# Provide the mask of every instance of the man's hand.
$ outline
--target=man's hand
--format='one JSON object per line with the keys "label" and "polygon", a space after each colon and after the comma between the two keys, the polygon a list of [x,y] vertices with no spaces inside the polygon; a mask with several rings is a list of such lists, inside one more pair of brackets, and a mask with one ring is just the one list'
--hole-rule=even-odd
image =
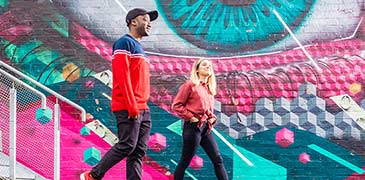
{"label": "man's hand", "polygon": [[128,116],[128,119],[133,121],[138,119],[138,116]]}
{"label": "man's hand", "polygon": [[128,119],[131,120],[137,120],[139,115],[139,109],[137,107],[133,107],[133,108],[128,109]]}

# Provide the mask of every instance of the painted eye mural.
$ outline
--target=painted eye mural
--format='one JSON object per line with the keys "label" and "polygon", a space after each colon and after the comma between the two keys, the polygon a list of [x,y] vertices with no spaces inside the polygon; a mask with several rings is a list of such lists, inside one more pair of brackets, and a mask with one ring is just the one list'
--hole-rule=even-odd
{"label": "painted eye mural", "polygon": [[[153,25],[151,36],[144,42],[147,50],[158,54],[217,56],[232,56],[279,51],[290,49],[297,47],[297,43],[292,39],[272,11],[275,9],[289,26],[301,43],[308,44],[322,42],[328,40],[345,38],[353,35],[354,31],[359,24],[361,16],[362,1],[348,3],[338,0],[323,1],[319,0],[272,0],[268,1],[254,0],[247,1],[233,0],[213,0],[209,1],[199,0],[161,0],[151,1],[137,0],[133,3],[117,0],[96,3],[95,7],[89,6],[87,1],[78,1],[54,0],[53,2],[62,10],[66,10],[68,15],[77,20],[95,34],[107,41],[111,42],[119,37],[121,33],[126,31],[124,20],[127,9],[140,6],[156,7],[159,11],[161,17]],[[179,49],[172,49],[170,45],[179,43]],[[324,30],[327,32],[322,34],[316,34]]]}
{"label": "painted eye mural", "polygon": [[284,20],[289,24],[292,29],[296,29],[305,18],[307,14],[315,3],[310,0],[279,1],[275,0],[270,1],[258,0],[247,1],[231,0],[219,0],[213,1],[195,0],[171,0],[173,1],[158,0],[163,13],[164,17],[168,22],[173,30],[180,36],[196,46],[206,50],[222,52],[244,52],[251,51],[267,47],[272,45],[277,41],[282,40],[286,35],[284,27],[278,20],[272,12],[274,8],[284,15]]}
{"label": "painted eye mural", "polygon": [[[150,106],[153,123],[151,134],[152,142],[144,162],[144,179],[170,179],[180,157],[182,141],[181,120],[171,112],[171,103],[181,84],[187,79],[193,63],[197,58],[206,57],[212,61],[218,85],[214,113],[218,116],[214,134],[221,151],[230,179],[310,179],[343,179],[350,180],[364,177],[365,122],[363,117],[365,105],[365,42],[365,11],[364,0],[349,1],[337,0],[119,0],[40,0],[36,1],[0,0],[0,60],[9,64],[41,83],[65,96],[85,108],[94,124],[94,133],[88,134],[86,125],[78,121],[77,113],[66,108],[60,115],[65,118],[61,124],[62,134],[61,179],[78,179],[81,172],[89,169],[97,159],[84,159],[84,152],[105,154],[109,147],[107,143],[114,142],[115,138],[106,129],[117,133],[116,122],[110,110],[111,78],[111,47],[114,41],[129,30],[124,21],[127,11],[136,7],[142,7],[148,10],[158,9],[160,17],[152,23],[151,36],[143,38],[142,43],[150,59],[151,81]],[[35,133],[43,130],[50,134],[36,137],[44,146],[18,157],[29,160],[29,168],[47,178],[52,179],[52,150],[41,137],[54,134],[52,130],[48,131],[42,125],[31,131]],[[186,173],[187,179],[214,179],[214,168],[204,150],[199,148],[196,153],[205,163],[194,162]],[[320,68],[315,67],[275,14],[275,9]],[[105,179],[125,179],[123,163],[106,174]],[[253,162],[255,168],[246,164],[242,156]],[[3,76],[0,76],[0,92],[4,91],[2,83]],[[30,118],[22,118],[20,122],[28,123]],[[4,114],[0,109],[0,120],[7,120],[2,118]],[[0,108],[6,107],[0,98]],[[27,145],[19,149],[29,151]],[[34,157],[33,152],[44,156]],[[25,137],[36,138],[25,133]],[[31,107],[24,114],[31,113]],[[5,124],[1,121],[0,128]]]}

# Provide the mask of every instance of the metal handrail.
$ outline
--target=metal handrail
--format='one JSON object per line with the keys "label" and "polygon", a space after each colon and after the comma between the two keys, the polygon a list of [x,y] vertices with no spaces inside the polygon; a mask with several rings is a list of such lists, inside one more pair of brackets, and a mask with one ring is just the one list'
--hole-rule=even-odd
{"label": "metal handrail", "polygon": [[10,94],[9,113],[10,111],[9,118],[9,130],[10,134],[9,138],[9,154],[10,158],[9,167],[9,175],[12,180],[16,180],[16,97],[17,99],[16,90],[13,86],[10,90]]}
{"label": "metal handrail", "polygon": [[42,103],[41,101],[42,105],[42,109],[46,109],[46,101],[47,99],[45,95],[36,89],[32,87],[20,80],[15,77],[7,72],[1,69],[0,70],[0,74],[3,74],[13,81],[14,81],[20,84],[28,89],[29,89],[36,94],[41,97]]}
{"label": "metal handrail", "polygon": [[80,110],[81,114],[81,118],[82,122],[86,122],[86,112],[84,108],[73,102],[65,97],[61,95],[49,88],[31,78],[19,71],[7,64],[0,60],[0,65],[11,71],[16,74],[29,81],[35,85],[53,95],[57,98],[69,104],[79,110]]}
{"label": "metal handrail", "polygon": [[[80,110],[81,114],[81,120],[82,122],[86,122],[86,113],[85,109],[68,99],[47,87],[40,83],[36,81],[19,71],[7,64],[0,60],[0,66],[2,66],[23,78],[29,81],[38,87],[55,96],[56,98],[56,102],[54,106],[55,113],[54,114],[54,161],[54,178],[55,180],[59,180],[60,178],[60,110],[58,102],[59,99],[65,102],[79,110]],[[9,74],[4,71],[0,69],[1,70],[0,72],[4,72],[4,74]],[[44,103],[44,109],[46,108],[45,104],[47,103],[45,101]],[[43,104],[43,97],[42,99],[42,106]],[[25,85],[24,81],[22,84]],[[16,79],[15,77],[16,81],[19,81]],[[29,87],[31,86],[26,86]]]}
{"label": "metal handrail", "polygon": [[[9,124],[9,138],[10,136],[9,145],[9,154],[10,158],[9,167],[9,173],[10,179],[15,180],[16,178],[17,171],[16,170],[16,156],[17,158],[16,151],[16,124],[17,114],[16,116],[17,108],[16,104],[17,98],[17,91],[15,87],[14,83],[21,84],[19,85],[23,86],[37,95],[42,98],[41,99],[42,109],[46,109],[47,107],[47,99],[45,95],[41,92],[15,77],[2,69],[0,69],[0,75],[5,77],[12,81],[12,83],[9,96],[10,96],[9,111],[10,114],[9,119],[10,119]],[[59,163],[55,161],[55,165]],[[54,150],[57,152],[60,150]]]}

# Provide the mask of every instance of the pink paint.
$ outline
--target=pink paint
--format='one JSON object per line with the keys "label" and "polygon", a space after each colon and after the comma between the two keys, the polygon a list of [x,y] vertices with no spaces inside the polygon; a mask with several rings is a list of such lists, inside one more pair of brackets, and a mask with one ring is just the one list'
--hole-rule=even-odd
{"label": "pink paint", "polygon": [[[253,112],[257,100],[263,97],[271,97],[273,96],[277,98],[282,97],[286,98],[290,100],[298,96],[298,89],[300,85],[306,82],[310,82],[317,87],[317,96],[323,98],[330,105],[334,105],[333,101],[329,99],[330,97],[346,93],[358,102],[362,99],[350,93],[349,92],[349,87],[352,82],[365,82],[365,75],[362,71],[365,67],[365,62],[359,58],[346,61],[341,59],[337,60],[327,61],[326,64],[330,69],[323,67],[319,72],[307,66],[302,65],[296,69],[293,65],[271,73],[260,72],[261,73],[268,83],[264,81],[257,75],[246,73],[246,76],[242,75],[238,75],[234,77],[230,77],[230,80],[222,80],[218,82],[218,91],[215,98],[223,104],[231,104],[231,96],[227,93],[233,83],[234,79],[237,83],[237,86],[235,87],[234,96],[238,101],[238,107],[232,107],[233,112],[237,111],[247,115]],[[168,111],[170,111],[171,102],[167,101],[172,94],[172,90],[162,94],[161,92],[166,92],[166,87],[160,86],[151,86],[151,101]],[[228,113],[231,107],[224,107]],[[161,101],[165,97],[166,101]],[[357,96],[361,97],[361,94]]]}
{"label": "pink paint", "polygon": [[[348,62],[344,60],[331,60],[321,59],[323,63],[318,65],[322,68],[318,72],[312,68],[305,65],[310,63],[301,49],[298,48],[267,55],[232,57],[223,58],[217,57],[211,58],[215,65],[214,70],[216,74],[225,74],[234,71],[240,72],[259,71],[263,69],[270,74],[261,72],[266,79],[269,85],[264,84],[261,89],[254,87],[252,93],[244,96],[242,91],[249,89],[249,85],[243,76],[237,76],[236,80],[241,83],[241,87],[236,88],[236,98],[240,99],[237,108],[234,109],[244,114],[250,114],[254,110],[255,102],[262,97],[284,97],[290,99],[296,98],[299,85],[308,82],[318,86],[318,95],[326,100],[327,103],[333,103],[329,99],[330,96],[341,95],[342,91],[347,90],[348,82],[354,82],[350,74],[357,73],[363,74],[361,70],[365,68],[364,62],[359,58],[352,59]],[[333,41],[306,45],[306,49],[313,59],[319,59],[323,57],[328,57],[350,55],[361,55],[365,42],[361,39],[353,39],[349,40]],[[154,55],[149,55],[151,67],[151,72],[158,72],[170,75],[188,75],[191,70],[191,66],[197,57],[177,57]],[[91,51],[98,53],[106,59],[111,60],[111,56],[103,55],[100,52],[110,53],[111,46],[97,38],[86,29],[74,22],[73,21],[70,28],[74,39]],[[160,98],[151,99],[153,103],[168,111],[170,110],[171,102],[168,101],[160,102]],[[250,81],[253,85],[262,83],[262,80],[254,75],[245,73]],[[228,87],[224,81],[219,81],[218,91],[227,91]],[[224,96],[217,96],[216,99],[221,102],[230,102],[230,97],[226,95]],[[152,86],[151,91],[159,91],[160,86]],[[361,77],[358,82],[364,81],[365,77]],[[278,82],[275,84],[270,82]]]}
{"label": "pink paint", "polygon": [[[357,173],[353,173],[353,174],[345,179],[346,180],[364,180],[365,178],[365,173],[361,174]],[[364,166],[361,168],[365,170],[365,166]]]}
{"label": "pink paint", "polygon": [[203,166],[203,159],[200,157],[196,155],[195,154],[191,161],[189,165],[191,168],[197,170],[202,168]]}
{"label": "pink paint", "polygon": [[86,82],[86,87],[90,89],[94,88],[94,82],[89,80],[89,81]]}
{"label": "pink paint", "polygon": [[275,142],[282,147],[287,147],[293,143],[294,143],[294,133],[286,128],[282,128],[282,129],[277,132],[276,131],[275,138]]}
{"label": "pink paint", "polygon": [[301,153],[299,156],[299,161],[303,163],[304,164],[308,163],[310,160],[310,156],[306,153]]}
{"label": "pink paint", "polygon": [[79,43],[85,47],[86,49],[99,55],[105,59],[109,61],[111,61],[112,57],[111,55],[112,51],[112,46],[104,41],[99,39],[87,30],[81,26],[75,23],[71,23],[70,26],[71,37],[72,37]]}
{"label": "pink paint", "polygon": [[34,29],[30,26],[29,22],[30,20],[25,17],[21,17],[24,18],[20,20],[17,16],[13,15],[13,12],[9,11],[4,13],[0,16],[0,23],[3,28],[1,32],[0,31],[0,36],[1,36],[7,40],[9,41],[13,41],[20,36],[25,36],[29,35],[32,31]]}
{"label": "pink paint", "polygon": [[160,152],[162,150],[166,148],[166,137],[163,135],[159,133],[154,133],[150,138],[148,142],[148,147],[152,150],[156,152]]}
{"label": "pink paint", "polygon": [[[91,166],[84,162],[83,161],[83,151],[91,146],[96,148],[101,151],[102,156],[109,150],[110,146],[98,136],[94,133],[92,133],[88,136],[84,137],[79,134],[79,130],[84,125],[63,111],[61,115],[62,117],[61,127],[62,132],[61,139],[62,144],[61,145],[62,149],[61,150],[62,153],[61,158],[61,175],[62,175],[61,179],[77,179],[78,175],[82,172],[91,169]],[[125,170],[125,160],[124,160],[109,170],[103,179],[103,180],[126,179]],[[143,180],[162,179],[160,180],[169,179],[165,175],[158,171],[153,167],[148,164],[143,163]],[[79,142],[81,143],[74,143]]]}
{"label": "pink paint", "polygon": [[[17,161],[46,178],[53,179],[54,156],[53,152],[54,136],[53,120],[44,125],[35,120],[35,111],[40,105],[39,101],[23,108],[24,111],[17,113]],[[80,175],[83,171],[90,170],[92,167],[83,161],[83,151],[90,147],[94,147],[101,151],[103,156],[110,147],[111,146],[104,141],[94,133],[92,133],[88,136],[85,137],[81,135],[79,131],[84,125],[77,119],[62,111],[61,116],[61,179],[78,180]],[[146,180],[157,179],[166,180],[170,178],[160,172],[156,168],[144,163],[143,166],[143,179]],[[125,161],[122,161],[110,170],[103,179],[107,180],[122,179],[126,179],[125,174]],[[0,118],[0,129],[3,133],[3,152],[8,155],[9,152],[9,127],[7,126],[9,122],[8,118]],[[6,114],[8,114],[8,108],[0,102],[0,108]],[[53,104],[48,102],[47,106],[53,109]]]}

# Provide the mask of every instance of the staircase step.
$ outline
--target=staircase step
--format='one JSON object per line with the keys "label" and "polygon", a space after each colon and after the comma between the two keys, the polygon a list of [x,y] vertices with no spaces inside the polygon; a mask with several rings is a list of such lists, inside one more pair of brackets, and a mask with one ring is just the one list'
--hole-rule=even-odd
{"label": "staircase step", "polygon": [[[19,180],[45,180],[47,179],[43,177],[18,162],[16,164],[16,179]],[[0,153],[0,180],[6,180],[10,179],[9,168],[10,168],[9,164],[10,164],[9,160],[9,156],[6,155],[2,153]]]}

